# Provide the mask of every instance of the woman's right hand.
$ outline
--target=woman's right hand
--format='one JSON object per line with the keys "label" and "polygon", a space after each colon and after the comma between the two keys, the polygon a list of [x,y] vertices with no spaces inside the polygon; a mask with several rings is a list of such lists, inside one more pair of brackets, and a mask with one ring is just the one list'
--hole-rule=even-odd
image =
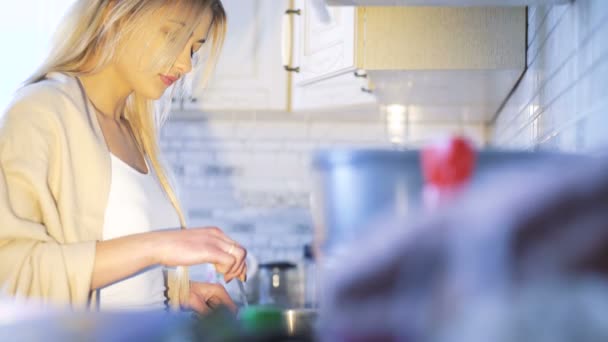
{"label": "woman's right hand", "polygon": [[157,257],[157,263],[170,267],[181,266],[189,266],[206,263],[214,264],[216,270],[224,275],[224,281],[229,282],[236,278],[246,282],[246,275],[247,267],[245,262],[247,251],[235,241],[231,239],[217,227],[204,227],[165,231],[160,231],[156,233],[160,247],[155,254]]}

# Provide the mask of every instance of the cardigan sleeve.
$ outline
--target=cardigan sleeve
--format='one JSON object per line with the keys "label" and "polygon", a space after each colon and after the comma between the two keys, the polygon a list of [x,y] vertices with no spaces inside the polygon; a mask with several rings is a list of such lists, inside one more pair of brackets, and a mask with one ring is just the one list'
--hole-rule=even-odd
{"label": "cardigan sleeve", "polygon": [[51,160],[58,157],[55,149],[57,145],[57,123],[52,120],[52,107],[29,99],[29,101],[19,101],[11,106],[3,118],[0,127],[0,291],[48,304],[84,308],[88,307],[91,290],[91,281],[95,257],[96,241],[62,243],[64,239],[57,202],[51,191],[52,185],[49,179],[56,177],[51,171],[54,166]]}

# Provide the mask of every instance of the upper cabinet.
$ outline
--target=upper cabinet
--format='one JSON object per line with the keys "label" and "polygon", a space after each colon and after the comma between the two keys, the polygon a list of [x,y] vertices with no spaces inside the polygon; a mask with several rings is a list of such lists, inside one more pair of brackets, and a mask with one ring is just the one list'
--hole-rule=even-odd
{"label": "upper cabinet", "polygon": [[[205,86],[199,82],[201,69],[184,79],[186,94],[174,99],[174,109],[181,112],[258,110],[275,111],[332,111],[355,107],[360,110],[367,106],[376,106],[375,98],[370,92],[368,79],[355,74],[354,58],[355,10],[351,8],[338,8],[332,11],[334,15],[330,23],[323,23],[309,7],[308,1],[266,0],[222,0],[228,16],[228,28],[224,47],[210,83]],[[298,67],[288,68],[296,62]]]}
{"label": "upper cabinet", "polygon": [[572,1],[570,0],[326,0],[326,4],[333,6],[493,6],[497,7],[506,6],[546,5],[555,4],[562,4]]}
{"label": "upper cabinet", "polygon": [[492,118],[523,72],[526,64],[526,7],[401,7],[382,6],[354,7],[330,7],[325,15],[329,14],[329,20],[322,20],[323,11],[310,0],[295,1],[296,33],[296,55],[288,69],[297,69],[293,76],[294,92],[293,103],[315,106],[319,101],[299,101],[298,94],[307,88],[316,89],[323,83],[328,85],[342,79],[346,88],[351,87],[354,82],[347,80],[353,70],[362,71],[370,77],[359,88],[373,87],[374,97],[367,93],[342,91],[332,93],[332,101],[338,102],[339,95],[348,93],[352,102],[362,105],[373,103],[386,104],[401,104],[410,108],[421,118],[427,117],[442,121],[487,121]]}
{"label": "upper cabinet", "polygon": [[224,50],[211,83],[206,88],[197,82],[193,83],[190,94],[180,104],[180,108],[205,111],[242,110],[378,112],[378,105],[403,104],[421,117],[427,116],[441,120],[448,119],[486,121],[495,114],[526,68],[526,7],[461,7],[399,6],[323,7],[321,0],[223,0],[229,19],[228,34]]}
{"label": "upper cabinet", "polygon": [[205,86],[196,82],[190,87],[191,91],[183,102],[183,109],[190,110],[216,111],[227,110],[285,110],[288,105],[288,75],[282,65],[280,48],[281,44],[281,26],[284,12],[287,6],[276,5],[283,2],[271,0],[222,0],[228,16],[227,35],[221,56],[209,84]]}
{"label": "upper cabinet", "polygon": [[325,22],[319,16],[319,12],[315,10],[311,1],[303,0],[295,0],[291,14],[295,17],[294,30],[294,59],[292,63],[296,65],[299,70],[294,75],[294,79],[297,84],[309,83],[325,79],[329,77],[342,74],[355,69],[356,15],[356,9],[352,7],[336,7],[329,9],[330,19]]}
{"label": "upper cabinet", "polygon": [[414,109],[423,118],[429,114],[442,121],[452,120],[465,121],[488,121],[495,115],[525,69],[526,63],[526,9],[522,7],[358,7],[357,32],[356,57],[356,66],[366,70],[374,84],[379,102],[383,104],[398,103]]}
{"label": "upper cabinet", "polygon": [[368,70],[467,70],[522,69],[525,65],[526,31],[526,13],[523,7],[508,7],[504,8],[492,7],[455,8],[451,7],[360,7],[358,11],[357,32],[358,39],[356,43],[356,66]]}
{"label": "upper cabinet", "polygon": [[312,2],[307,0],[296,0],[291,2],[291,8],[285,12],[289,23],[284,25],[284,31],[287,35],[284,45],[284,62],[286,69],[291,72],[290,79],[291,95],[290,102],[292,110],[329,110],[350,108],[364,109],[367,105],[371,110],[375,110],[376,98],[372,93],[369,81],[364,72],[358,71],[355,62],[357,36],[356,26],[357,10],[352,7],[338,7],[329,9],[329,17],[325,20],[319,16],[319,12],[315,10]]}

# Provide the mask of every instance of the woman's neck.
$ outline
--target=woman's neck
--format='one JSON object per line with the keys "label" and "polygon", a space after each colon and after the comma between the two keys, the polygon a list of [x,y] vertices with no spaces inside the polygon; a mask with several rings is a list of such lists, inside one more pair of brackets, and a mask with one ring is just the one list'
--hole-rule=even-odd
{"label": "woman's neck", "polygon": [[116,120],[120,120],[127,97],[131,94],[132,90],[127,85],[125,81],[113,67],[109,66],[97,73],[88,75],[84,75],[79,77],[89,99],[100,114],[110,117]]}

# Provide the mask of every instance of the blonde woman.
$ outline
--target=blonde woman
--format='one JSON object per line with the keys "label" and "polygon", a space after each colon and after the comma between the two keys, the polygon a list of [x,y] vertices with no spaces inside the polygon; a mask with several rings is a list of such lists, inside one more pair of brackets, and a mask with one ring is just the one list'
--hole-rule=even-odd
{"label": "blonde woman", "polygon": [[209,64],[217,57],[225,32],[225,12],[219,0],[77,0],[66,17],[54,49],[39,71],[20,89],[3,117],[0,132],[0,289],[14,296],[25,297],[53,305],[68,305],[75,309],[104,310],[138,309],[147,310],[164,309],[168,302],[172,308],[188,308],[203,313],[220,304],[236,309],[222,286],[189,282],[186,266],[211,262],[228,282],[235,278],[246,279],[246,251],[217,228],[185,228],[184,216],[159,159],[157,129],[160,120],[155,113],[153,102],[172,90],[174,83],[190,71],[199,50],[211,44]]}

